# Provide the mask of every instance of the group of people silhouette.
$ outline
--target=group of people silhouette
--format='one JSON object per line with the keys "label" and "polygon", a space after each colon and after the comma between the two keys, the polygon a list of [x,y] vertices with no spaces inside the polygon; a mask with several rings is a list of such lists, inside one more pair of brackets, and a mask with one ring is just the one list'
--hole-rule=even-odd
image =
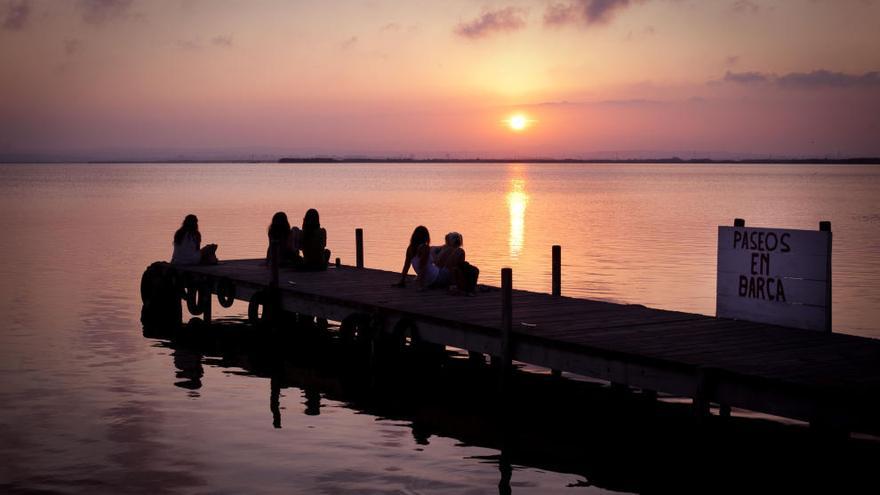
{"label": "group of people silhouette", "polygon": [[[457,232],[446,233],[444,245],[431,247],[430,234],[425,226],[420,225],[414,229],[407,248],[400,281],[392,285],[399,287],[405,287],[410,266],[415,272],[419,289],[436,288],[445,288],[454,294],[474,295],[479,269],[466,261],[462,235]],[[266,264],[270,262],[273,255],[272,243],[278,244],[279,265],[303,271],[321,271],[327,268],[331,252],[326,248],[327,232],[321,226],[317,209],[309,209],[304,215],[302,227],[291,226],[286,213],[280,211],[274,214],[268,229],[269,246],[266,257]],[[217,244],[207,244],[202,248],[197,216],[190,214],[184,218],[181,226],[174,234],[171,264],[189,265],[196,264],[214,264],[218,262],[216,255]]]}
{"label": "group of people silhouette", "polygon": [[430,245],[430,233],[425,226],[420,225],[415,228],[411,236],[406,252],[400,280],[393,285],[397,287],[405,287],[408,270],[412,267],[416,274],[416,279],[419,289],[434,288],[447,288],[453,294],[474,295],[479,270],[464,259],[466,255],[463,246],[463,236],[457,232],[446,233],[444,245],[439,247]]}

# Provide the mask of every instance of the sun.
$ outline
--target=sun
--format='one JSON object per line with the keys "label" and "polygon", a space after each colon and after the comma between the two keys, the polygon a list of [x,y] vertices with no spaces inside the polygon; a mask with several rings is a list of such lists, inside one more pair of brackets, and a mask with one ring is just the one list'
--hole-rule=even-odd
{"label": "sun", "polygon": [[520,132],[524,130],[531,125],[533,121],[525,115],[521,113],[517,113],[512,115],[505,120],[506,123],[510,129],[516,132]]}

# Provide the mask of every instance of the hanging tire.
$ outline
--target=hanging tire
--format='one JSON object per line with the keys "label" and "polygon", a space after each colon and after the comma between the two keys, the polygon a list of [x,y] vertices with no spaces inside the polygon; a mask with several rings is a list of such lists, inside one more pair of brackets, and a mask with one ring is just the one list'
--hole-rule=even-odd
{"label": "hanging tire", "polygon": [[188,311],[194,316],[201,315],[204,311],[203,301],[204,296],[199,294],[204,290],[198,287],[193,281],[185,288],[185,299]]}
{"label": "hanging tire", "polygon": [[340,340],[348,344],[361,343],[367,343],[373,338],[373,327],[371,323],[369,315],[356,313],[343,318],[340,327]]}
{"label": "hanging tire", "polygon": [[227,278],[221,278],[217,283],[216,291],[219,304],[225,308],[231,307],[235,300],[236,292],[236,288],[233,282]]}

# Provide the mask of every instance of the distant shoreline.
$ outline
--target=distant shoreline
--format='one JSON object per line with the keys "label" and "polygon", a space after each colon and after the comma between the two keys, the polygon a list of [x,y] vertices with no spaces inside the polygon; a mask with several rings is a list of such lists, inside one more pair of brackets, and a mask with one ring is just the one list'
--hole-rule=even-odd
{"label": "distant shoreline", "polygon": [[490,159],[470,158],[466,159],[436,158],[417,159],[391,158],[326,158],[322,157],[304,158],[280,158],[278,163],[561,163],[584,164],[880,164],[880,157],[864,157],[832,159],[828,158],[780,159],[757,159],[719,160],[706,158],[692,159],[682,159],[677,157],[648,159],[502,159]]}
{"label": "distant shoreline", "polygon": [[880,157],[822,158],[713,159],[708,158],[683,159],[678,157],[637,159],[587,159],[565,158],[529,158],[525,159],[501,158],[376,158],[361,157],[345,158],[321,157],[283,157],[276,160],[231,159],[223,160],[188,159],[158,159],[136,160],[131,159],[111,160],[0,160],[0,164],[142,164],[208,164],[212,163],[223,164],[249,164],[270,163],[303,164],[314,163],[341,164],[364,163],[392,164],[396,163],[433,164],[483,163],[492,164],[506,163],[547,164],[728,164],[782,164],[805,165],[813,164],[822,165],[880,165]]}

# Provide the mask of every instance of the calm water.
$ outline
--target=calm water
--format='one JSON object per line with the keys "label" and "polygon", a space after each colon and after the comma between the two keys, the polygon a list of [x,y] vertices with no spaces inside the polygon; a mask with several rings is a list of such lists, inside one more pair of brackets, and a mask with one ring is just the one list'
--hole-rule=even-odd
{"label": "calm water", "polygon": [[[563,293],[713,315],[717,226],[742,216],[748,225],[815,229],[820,220],[831,220],[834,233],[834,329],[880,339],[880,166],[555,165],[551,164],[433,165],[126,164],[122,165],[3,165],[0,174],[0,322],[0,489],[71,492],[128,491],[203,493],[286,492],[315,493],[498,493],[498,450],[462,441],[454,431],[422,438],[405,418],[357,406],[350,396],[319,391],[320,415],[303,414],[310,401],[301,385],[288,383],[279,392],[284,428],[273,429],[269,380],[246,359],[225,362],[203,349],[172,345],[140,335],[138,286],[143,269],[152,261],[170,258],[171,236],[185,213],[197,213],[205,242],[218,242],[220,258],[258,257],[265,252],[265,229],[273,212],[284,209],[297,224],[307,207],[318,207],[331,250],[346,263],[354,262],[354,228],[365,228],[366,265],[399,271],[409,234],[416,224],[427,224],[437,242],[449,229],[462,232],[469,259],[481,269],[481,283],[497,283],[501,266],[512,266],[515,287],[549,291],[551,245],[563,245]],[[514,463],[512,485],[516,493],[596,493],[628,486],[587,482],[584,474],[597,464],[574,457],[570,464],[584,469],[546,467],[539,462]],[[238,303],[220,315],[238,317],[247,309]]]}

